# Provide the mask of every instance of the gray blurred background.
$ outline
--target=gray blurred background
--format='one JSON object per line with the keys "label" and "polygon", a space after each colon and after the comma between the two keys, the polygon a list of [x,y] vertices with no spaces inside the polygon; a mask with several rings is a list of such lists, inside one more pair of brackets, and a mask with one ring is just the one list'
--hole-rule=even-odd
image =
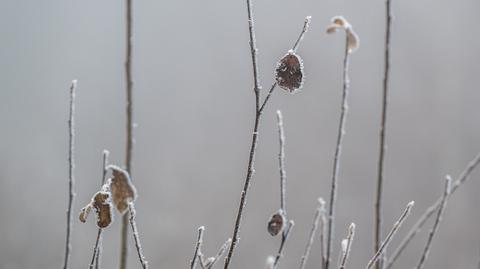
{"label": "gray blurred background", "polygon": [[[186,268],[192,255],[198,226],[206,225],[204,253],[211,256],[231,234],[245,174],[254,116],[254,99],[245,1],[204,1],[178,0],[174,1],[134,1],[134,57],[136,144],[134,149],[133,178],[140,196],[137,202],[137,218],[146,256],[153,268]],[[0,269],[59,268],[63,261],[68,180],[67,149],[68,87],[72,79],[78,79],[77,105],[76,186],[75,213],[86,204],[99,185],[101,174],[101,151],[108,148],[113,163],[122,165],[124,153],[125,98],[123,65],[124,57],[124,1],[1,0],[0,13],[0,126]],[[266,110],[261,128],[255,174],[242,225],[241,240],[233,260],[233,268],[263,268],[266,256],[276,253],[279,241],[266,233],[266,221],[278,207],[277,134],[274,111],[279,108],[284,112],[289,216],[297,222],[280,267],[291,268],[298,266],[312,221],[317,197],[328,197],[341,94],[343,35],[327,36],[323,31],[333,15],[344,15],[354,26],[361,39],[361,47],[351,58],[351,97],[340,176],[335,249],[336,254],[350,221],[358,225],[350,263],[356,267],[364,266],[372,254],[373,195],[377,161],[383,67],[384,1],[256,0],[254,4],[262,86],[266,89],[271,85],[275,62],[291,47],[299,32],[306,15],[312,15],[312,25],[299,50],[304,61],[307,78],[303,91],[293,96],[281,90],[276,91]],[[408,202],[415,199],[416,207],[394,242],[393,247],[426,208],[441,195],[445,174],[456,177],[480,149],[478,74],[480,62],[478,20],[479,0],[405,0],[394,2],[395,21],[393,27],[391,90],[386,168],[384,228],[390,227]],[[480,259],[479,206],[480,172],[474,172],[470,181],[452,196],[426,268],[476,268]],[[74,216],[72,268],[88,267],[96,234],[94,223],[80,224]],[[119,216],[116,221],[105,233],[103,268],[116,268],[118,261]],[[416,264],[425,243],[428,227],[414,242],[395,268],[410,268]],[[308,267],[319,267],[319,245],[317,240]],[[132,251],[129,268],[140,268]]]}

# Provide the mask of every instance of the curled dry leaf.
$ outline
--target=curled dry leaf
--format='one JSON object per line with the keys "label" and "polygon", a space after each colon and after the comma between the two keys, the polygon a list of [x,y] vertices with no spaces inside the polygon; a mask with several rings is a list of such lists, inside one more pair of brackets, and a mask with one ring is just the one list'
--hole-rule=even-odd
{"label": "curled dry leaf", "polygon": [[97,216],[97,226],[100,228],[106,228],[111,224],[113,220],[113,216],[111,198],[110,192],[103,190],[101,190],[94,195],[90,203],[82,209],[80,213],[79,218],[81,222],[86,222],[86,221],[91,210],[93,208]]}
{"label": "curled dry leaf", "polygon": [[119,212],[123,214],[127,211],[129,203],[135,201],[136,197],[136,190],[130,179],[128,172],[116,166],[111,165],[107,167],[112,170],[112,177],[110,181],[111,182],[110,186],[112,195],[113,202]]}
{"label": "curled dry leaf", "polygon": [[287,221],[286,218],[284,211],[280,209],[279,211],[272,215],[268,223],[268,231],[270,235],[275,236],[282,232],[284,230]]}
{"label": "curled dry leaf", "polygon": [[332,34],[330,33],[334,33],[339,29],[344,29],[346,33],[347,37],[347,44],[348,52],[351,53],[358,49],[359,45],[359,37],[354,31],[352,26],[344,17],[340,16],[336,16],[332,18],[331,23],[327,28],[327,33]]}
{"label": "curled dry leaf", "polygon": [[108,227],[111,223],[113,218],[112,205],[109,192],[100,191],[99,190],[94,197],[93,202],[93,206],[97,215],[97,225],[99,228],[103,228]]}
{"label": "curled dry leaf", "polygon": [[304,80],[303,62],[299,55],[297,55],[294,51],[290,50],[277,64],[275,75],[276,80],[279,86],[284,89],[291,93],[295,93],[302,88]]}

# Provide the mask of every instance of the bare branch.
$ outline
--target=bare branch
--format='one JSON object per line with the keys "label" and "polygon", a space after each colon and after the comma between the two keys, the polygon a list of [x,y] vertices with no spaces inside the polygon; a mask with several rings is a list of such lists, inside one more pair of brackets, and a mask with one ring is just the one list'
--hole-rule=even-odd
{"label": "bare branch", "polygon": [[194,255],[191,261],[191,269],[195,269],[197,261],[197,256],[198,258],[203,242],[203,234],[205,229],[204,226],[202,226],[198,228],[198,236],[196,245]]}
{"label": "bare branch", "polygon": [[407,206],[406,208],[400,217],[397,221],[393,226],[391,230],[388,234],[387,236],[380,246],[379,250],[377,251],[368,263],[366,268],[369,269],[373,267],[378,259],[382,254],[392,239],[395,234],[401,226],[404,221],[408,216],[410,214],[411,210],[414,205],[414,201],[411,201]]}
{"label": "bare branch", "polygon": [[69,265],[69,261],[71,249],[71,234],[73,223],[73,210],[72,212],[73,206],[75,193],[74,192],[74,184],[75,180],[74,175],[75,162],[74,155],[75,133],[75,123],[74,119],[75,107],[75,97],[77,84],[77,80],[73,80],[71,84],[70,91],[70,102],[69,119],[68,123],[69,127],[69,151],[68,155],[69,165],[69,194],[67,212],[67,222],[66,237],[65,252],[63,269],[67,269]]}
{"label": "bare branch", "polygon": [[420,260],[419,263],[416,268],[419,269],[423,268],[425,262],[428,257],[429,252],[431,245],[433,241],[433,238],[438,230],[440,222],[441,222],[442,218],[451,189],[451,184],[452,178],[448,175],[447,174],[446,179],[445,186],[442,198],[441,206],[438,210],[437,216],[434,224],[432,230],[431,230],[424,250]]}
{"label": "bare branch", "polygon": [[95,265],[95,261],[97,256],[97,254],[99,247],[101,237],[103,229],[102,228],[98,228],[97,236],[96,238],[96,242],[94,247],[94,251],[92,257],[89,267],[91,269],[93,269]]}
{"label": "bare branch", "polygon": [[286,213],[286,182],[285,159],[285,138],[283,124],[283,119],[282,114],[280,110],[277,110],[278,134],[279,132],[279,155],[278,155],[280,175],[280,198],[281,196],[280,202],[281,208],[283,211],[285,215]]}
{"label": "bare branch", "polygon": [[[420,231],[428,219],[440,208],[442,201],[442,197],[440,197],[433,205],[429,207],[419,219],[416,224],[412,227],[407,235],[400,244],[397,248],[393,254],[386,267],[388,269],[390,269],[395,261],[396,261],[419,231]],[[470,175],[480,163],[480,153],[473,159],[469,163],[459,176],[456,181],[452,184],[450,192],[448,196],[452,195],[461,185],[468,181]]]}
{"label": "bare branch", "polygon": [[136,213],[133,202],[128,204],[130,216],[129,220],[131,225],[133,237],[134,237],[135,245],[137,251],[138,257],[143,269],[148,269],[148,263],[145,258],[143,254],[142,248],[135,219]]}
{"label": "bare branch", "polygon": [[[315,213],[313,224],[309,234],[309,238],[306,245],[304,252],[304,253],[301,258],[300,269],[304,269],[309,256],[316,232],[318,228],[318,224],[321,218],[322,212],[322,205],[324,208],[324,203],[319,203],[319,205],[316,210]],[[322,198],[319,198],[319,202],[320,200]],[[323,253],[322,256],[323,258]]]}
{"label": "bare branch", "polygon": [[342,255],[340,264],[339,269],[345,269],[346,267],[346,263],[348,259],[350,253],[351,247],[353,240],[355,232],[355,224],[353,223],[352,222],[348,229],[348,234],[346,239],[342,241]]}
{"label": "bare branch", "polygon": [[[384,52],[384,72],[383,85],[382,106],[382,110],[380,128],[380,139],[378,164],[375,202],[374,223],[374,253],[379,251],[381,239],[382,213],[381,209],[382,205],[383,181],[384,175],[384,163],[386,147],[387,119],[387,114],[389,90],[390,53],[390,45],[391,33],[392,15],[391,0],[386,0],[386,22]],[[376,269],[382,268],[381,266],[377,266]]]}
{"label": "bare branch", "polygon": [[281,243],[276,256],[275,257],[275,261],[273,267],[273,269],[276,269],[278,265],[280,258],[282,257],[285,244],[289,237],[291,230],[292,229],[294,225],[294,221],[292,220],[291,219],[288,223],[288,225],[285,232],[285,236],[282,236]]}

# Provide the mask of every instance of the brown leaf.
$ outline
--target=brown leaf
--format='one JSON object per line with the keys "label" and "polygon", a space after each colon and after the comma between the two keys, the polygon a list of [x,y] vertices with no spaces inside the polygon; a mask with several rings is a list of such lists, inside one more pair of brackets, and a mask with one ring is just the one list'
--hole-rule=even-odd
{"label": "brown leaf", "polygon": [[95,195],[92,201],[93,202],[93,206],[97,215],[97,226],[100,228],[104,228],[110,225],[112,221],[113,217],[112,206],[109,192],[100,191],[95,194]]}
{"label": "brown leaf", "polygon": [[292,93],[297,92],[303,85],[304,78],[303,69],[303,63],[301,58],[293,51],[289,51],[277,64],[275,73],[277,84],[282,88]]}
{"label": "brown leaf", "polygon": [[119,212],[123,214],[127,211],[128,207],[128,203],[135,201],[136,197],[136,190],[132,183],[128,172],[116,166],[109,165],[109,167],[112,171],[111,185],[110,185],[112,196],[113,202]]}
{"label": "brown leaf", "polygon": [[268,231],[270,235],[275,236],[282,232],[285,227],[287,221],[286,218],[285,213],[281,209],[272,215],[268,223]]}
{"label": "brown leaf", "polygon": [[92,206],[92,205],[90,202],[88,205],[81,209],[81,211],[79,215],[79,218],[81,222],[85,223],[91,210]]}

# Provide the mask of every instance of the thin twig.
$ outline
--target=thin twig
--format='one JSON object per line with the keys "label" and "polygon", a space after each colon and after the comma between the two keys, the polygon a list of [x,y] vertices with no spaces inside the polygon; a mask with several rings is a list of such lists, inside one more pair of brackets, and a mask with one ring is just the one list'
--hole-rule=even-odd
{"label": "thin twig", "polygon": [[328,222],[327,221],[327,217],[326,202],[322,199],[324,198],[319,198],[320,208],[321,208],[320,225],[320,239],[321,247],[320,245],[321,263],[321,268],[324,269],[326,268],[326,243],[327,226]]}
{"label": "thin twig", "polygon": [[419,269],[423,268],[425,262],[428,257],[428,256],[433,239],[433,238],[438,230],[439,225],[442,219],[443,215],[451,188],[451,183],[452,179],[448,174],[446,177],[445,187],[443,193],[441,205],[439,209],[433,226],[432,229],[429,234],[428,240],[418,265],[416,268]]}
{"label": "thin twig", "polygon": [[[313,224],[309,234],[309,238],[306,245],[304,252],[304,253],[301,258],[300,269],[304,269],[309,256],[316,232],[318,228],[318,224],[320,220],[322,212],[322,204],[320,203],[315,212],[315,214]],[[321,199],[320,197],[319,200]]]}
{"label": "thin twig", "polygon": [[195,269],[197,263],[197,259],[199,255],[200,251],[203,241],[203,234],[205,229],[204,226],[202,226],[198,228],[198,236],[197,240],[194,254],[190,264],[191,269]]}
{"label": "thin twig", "polygon": [[280,198],[281,196],[280,203],[280,207],[283,211],[285,215],[286,213],[286,182],[285,159],[285,138],[283,124],[283,119],[282,114],[280,110],[277,110],[278,133],[279,135],[279,153],[278,158],[279,162],[280,180]]}
{"label": "thin twig", "polygon": [[74,175],[75,162],[74,155],[75,133],[75,124],[74,120],[75,106],[75,98],[77,82],[76,80],[73,80],[71,84],[70,91],[70,105],[68,127],[69,125],[69,151],[68,155],[69,167],[69,194],[67,212],[67,223],[66,236],[65,253],[63,269],[67,269],[69,265],[69,261],[71,249],[71,232],[73,224],[73,211],[72,211],[74,200],[75,193],[74,192],[74,184],[75,180]]}
{"label": "thin twig", "polygon": [[348,229],[348,233],[347,238],[343,241],[342,242],[342,255],[340,264],[339,269],[345,269],[346,267],[346,263],[348,259],[350,253],[351,247],[355,233],[355,224],[353,223],[352,222]]}
{"label": "thin twig", "polygon": [[292,220],[291,219],[288,223],[288,226],[286,227],[285,236],[283,237],[282,238],[280,246],[277,253],[273,267],[274,269],[277,268],[279,261],[282,256],[285,244],[289,237],[291,230],[292,229],[294,225],[294,221]]}
{"label": "thin twig", "polygon": [[269,93],[262,104],[261,101],[260,91],[261,87],[259,82],[257,62],[257,50],[256,46],[254,22],[252,4],[252,0],[246,0],[247,6],[248,20],[249,28],[250,50],[252,62],[255,102],[255,118],[250,149],[246,176],[236,217],[235,222],[232,240],[228,253],[225,259],[224,269],[228,269],[236,246],[238,244],[241,221],[246,203],[247,196],[251,180],[255,171],[254,164],[256,154],[256,150],[258,142],[259,127],[262,113],[277,83],[274,83],[271,88]]}
{"label": "thin twig", "polygon": [[[108,150],[104,150],[102,156],[103,156],[103,160],[102,164],[103,164],[102,170],[101,187],[105,183],[106,177],[108,170],[107,168],[108,164],[109,151]],[[102,237],[100,237],[99,242],[98,249],[96,253],[95,262],[95,269],[101,268],[100,267],[101,262],[102,242]]]}
{"label": "thin twig", "polygon": [[[399,245],[393,254],[386,267],[388,269],[390,268],[403,252],[409,244],[413,238],[417,235],[429,218],[440,208],[442,201],[442,197],[439,197],[435,203],[427,209],[414,226],[412,227],[407,235]],[[468,181],[470,175],[474,170],[480,163],[480,152],[474,159],[470,161],[466,167],[459,176],[456,181],[452,184],[450,192],[448,196],[452,195],[461,185]]]}
{"label": "thin twig", "polygon": [[406,208],[400,217],[397,221],[393,226],[391,230],[388,234],[387,236],[380,246],[379,250],[377,251],[368,263],[366,268],[368,269],[372,268],[378,259],[391,241],[393,237],[409,214],[410,214],[411,210],[414,205],[414,201],[411,201],[407,206]]}
{"label": "thin twig", "polygon": [[307,16],[305,19],[304,24],[302,30],[293,47],[292,50],[294,53],[297,50],[299,45],[303,38],[305,34],[308,30],[311,19],[311,16]]}
{"label": "thin twig", "polygon": [[[390,58],[390,45],[391,33],[392,15],[391,0],[386,0],[386,22],[384,52],[384,72],[383,85],[382,110],[380,128],[380,139],[378,164],[375,202],[374,225],[374,252],[379,251],[381,239],[382,213],[381,209],[382,203],[383,184],[384,172],[384,163],[386,147],[387,117],[388,98],[389,90],[389,80]],[[380,263],[376,268],[384,268]]]}
{"label": "thin twig", "polygon": [[99,228],[97,233],[96,242],[94,247],[94,251],[92,257],[89,267],[89,269],[93,269],[95,265],[95,261],[97,256],[98,248],[99,250],[100,241],[103,229],[101,228]]}
{"label": "thin twig", "polygon": [[[132,67],[132,59],[133,23],[132,8],[133,10],[132,4],[133,0],[125,0],[126,18],[126,33],[125,37],[126,39],[125,72],[126,94],[126,147],[125,164],[127,172],[131,175],[133,146],[134,140],[133,131],[134,127],[133,118],[133,90]],[[128,222],[128,217],[125,213],[122,218],[121,227],[120,252],[120,269],[126,269],[127,265],[128,247],[128,228],[127,230]]]}
{"label": "thin twig", "polygon": [[132,230],[133,238],[134,236],[135,246],[137,251],[138,257],[143,269],[148,269],[148,262],[147,262],[143,253],[141,244],[135,219],[135,217],[136,213],[133,202],[128,204],[130,217],[129,219]]}
{"label": "thin twig", "polygon": [[334,158],[332,179],[331,188],[329,209],[328,222],[328,226],[326,256],[326,263],[325,268],[328,269],[331,259],[331,250],[332,246],[335,221],[335,208],[337,189],[337,184],[340,167],[340,158],[342,150],[343,137],[345,133],[346,118],[348,110],[349,79],[348,67],[349,69],[349,59],[350,54],[348,46],[348,35],[346,35],[345,51],[343,65],[343,82],[342,97],[341,112],[337,136],[337,140]]}

